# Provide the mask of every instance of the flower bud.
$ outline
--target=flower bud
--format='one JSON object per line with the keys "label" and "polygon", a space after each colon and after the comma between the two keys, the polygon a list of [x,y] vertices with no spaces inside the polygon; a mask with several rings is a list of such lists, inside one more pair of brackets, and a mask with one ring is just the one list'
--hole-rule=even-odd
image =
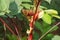
{"label": "flower bud", "polygon": [[42,18],[44,14],[44,13],[43,9],[42,11],[40,11],[38,15],[38,19]]}

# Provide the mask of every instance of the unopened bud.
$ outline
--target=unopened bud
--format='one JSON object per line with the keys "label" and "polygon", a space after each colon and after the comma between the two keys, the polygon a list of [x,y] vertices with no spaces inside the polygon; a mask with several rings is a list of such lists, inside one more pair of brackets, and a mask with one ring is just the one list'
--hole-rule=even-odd
{"label": "unopened bud", "polygon": [[33,28],[30,27],[30,30],[27,30],[27,34],[30,34],[32,32]]}
{"label": "unopened bud", "polygon": [[42,11],[40,11],[38,15],[38,19],[42,18],[44,14],[44,13],[43,9]]}

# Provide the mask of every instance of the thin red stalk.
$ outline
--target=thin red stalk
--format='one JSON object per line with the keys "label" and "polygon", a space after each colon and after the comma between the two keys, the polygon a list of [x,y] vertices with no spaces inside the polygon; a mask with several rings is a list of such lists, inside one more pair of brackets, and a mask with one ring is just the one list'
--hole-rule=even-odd
{"label": "thin red stalk", "polygon": [[41,4],[41,0],[38,0],[37,7],[36,5],[35,15],[37,13],[39,5]]}
{"label": "thin red stalk", "polygon": [[14,21],[14,19],[11,19],[8,15],[8,20],[10,21],[11,25],[13,25],[18,36],[17,37],[18,40],[20,40],[19,33],[17,27],[17,26]]}
{"label": "thin red stalk", "polygon": [[17,27],[13,19],[12,19],[8,17],[8,19],[10,22],[13,27],[14,25],[15,30],[17,34],[18,35],[19,35]]}
{"label": "thin red stalk", "polygon": [[6,29],[5,24],[3,24],[4,26],[4,39],[6,40]]}
{"label": "thin red stalk", "polygon": [[[29,28],[33,28],[32,29],[28,37],[28,40],[33,40],[33,34],[34,24],[36,20],[38,17],[38,8],[40,4],[41,0],[38,0],[38,2],[36,8],[35,13],[31,19],[30,22],[29,26],[31,27]],[[32,12],[32,14],[33,14],[33,13]]]}
{"label": "thin red stalk", "polygon": [[19,35],[18,28],[17,30],[17,25],[15,24],[14,19],[12,19],[7,15],[5,16],[8,16],[8,20],[10,21],[11,25],[13,25],[17,34],[18,35]]}
{"label": "thin red stalk", "polygon": [[[33,30],[31,30],[30,34],[28,36],[28,40],[33,40]],[[30,21],[29,27],[30,26],[32,29],[34,25],[33,16]]]}
{"label": "thin red stalk", "polygon": [[17,26],[14,21],[14,19],[12,19],[13,23],[14,26],[17,34],[19,37],[19,33],[17,27]]}
{"label": "thin red stalk", "polygon": [[33,33],[29,33],[31,34],[28,36],[28,40],[33,40]]}
{"label": "thin red stalk", "polygon": [[14,32],[6,23],[1,17],[0,20],[4,25],[5,23],[5,27],[9,29],[9,30],[12,34],[16,35]]}
{"label": "thin red stalk", "polygon": [[11,23],[13,23],[10,17],[8,17],[7,20],[8,20],[10,25],[13,26],[13,24]]}

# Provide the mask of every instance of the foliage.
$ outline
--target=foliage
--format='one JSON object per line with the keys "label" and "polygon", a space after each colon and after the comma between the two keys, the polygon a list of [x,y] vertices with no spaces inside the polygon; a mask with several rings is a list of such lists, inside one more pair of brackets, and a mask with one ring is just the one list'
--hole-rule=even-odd
{"label": "foliage", "polygon": [[54,40],[60,40],[60,36],[56,35],[51,39]]}
{"label": "foliage", "polygon": [[16,36],[15,35],[11,35],[7,34],[8,40],[17,40]]}
{"label": "foliage", "polygon": [[[27,33],[26,32],[27,29],[29,29],[29,22],[25,15],[22,13],[22,11],[21,11],[22,9],[27,9],[27,10],[34,9],[35,10],[34,8],[36,7],[33,5],[33,1],[30,0],[0,0],[0,17],[2,17],[4,20],[8,25],[11,26],[11,27],[15,31],[15,30],[13,26],[11,26],[11,24],[10,25],[8,23],[9,23],[9,20],[7,20],[8,17],[12,19],[17,17],[18,19],[17,20],[20,20],[20,21],[16,21],[16,19],[13,20],[16,21],[15,23],[19,26],[18,28],[21,28],[22,31],[21,32],[20,35],[23,35],[23,36],[21,36],[21,38],[22,40],[26,40],[27,39]],[[44,14],[43,17],[36,21],[35,26],[37,28],[37,30],[41,31],[41,33],[40,34],[38,32],[35,32],[35,29],[33,33],[33,36],[35,36],[33,37],[33,40],[38,40],[39,38],[42,35],[48,31],[52,27],[52,24],[54,24],[56,22],[56,20],[60,20],[60,14],[59,14],[60,13],[60,8],[59,7],[60,7],[59,3],[60,4],[60,1],[59,0],[42,0],[41,6],[39,6],[39,8],[41,10],[44,11]],[[51,33],[51,32],[55,31],[59,28],[57,25],[56,28],[51,31],[50,34],[46,35],[46,37],[43,38],[42,40],[59,40],[59,38],[60,36],[56,36]],[[17,37],[15,35],[13,35],[12,34],[10,35],[10,32],[9,31],[7,31],[7,29],[6,29],[6,33],[8,34],[7,37],[9,40],[17,40]],[[3,28],[4,28],[4,25],[1,24],[2,22],[0,23],[0,30],[2,30],[2,31],[4,30]],[[0,31],[0,35],[1,33],[4,33]],[[0,39],[2,36],[0,36]],[[18,23],[21,22],[21,23]],[[22,25],[19,25],[22,24]],[[20,27],[20,26],[22,26]],[[2,35],[4,35],[2,34]],[[6,20],[7,20],[7,21]],[[20,30],[19,30],[20,31]],[[54,37],[53,36],[54,36]],[[53,38],[52,38],[53,37]]]}

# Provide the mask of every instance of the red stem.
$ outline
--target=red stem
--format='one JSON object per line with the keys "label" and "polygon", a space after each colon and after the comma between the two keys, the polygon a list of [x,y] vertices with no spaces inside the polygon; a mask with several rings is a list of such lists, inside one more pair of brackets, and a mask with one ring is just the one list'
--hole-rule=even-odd
{"label": "red stem", "polygon": [[31,33],[28,38],[28,40],[32,40],[33,38],[33,33]]}
{"label": "red stem", "polygon": [[35,15],[37,13],[40,3],[41,5],[41,0],[38,0],[38,2],[36,6]]}
{"label": "red stem", "polygon": [[16,35],[14,32],[6,23],[1,17],[0,20],[4,25],[5,23],[5,27],[9,29],[9,30],[12,34]]}
{"label": "red stem", "polygon": [[11,24],[12,25],[13,25],[18,36],[17,37],[18,40],[20,40],[19,33],[17,28],[18,26],[16,24],[14,19],[12,19],[7,15],[5,16],[8,16],[8,19]]}
{"label": "red stem", "polygon": [[14,19],[12,19],[13,23],[14,26],[17,34],[19,37],[19,33],[17,27],[17,26],[14,21]]}
{"label": "red stem", "polygon": [[[34,24],[36,20],[38,17],[38,8],[40,4],[41,0],[38,0],[38,2],[36,8],[35,13],[31,19],[30,22],[29,26],[32,28],[33,28],[28,37],[28,40],[33,40],[33,34]],[[32,14],[33,14],[33,13],[32,12]]]}
{"label": "red stem", "polygon": [[17,26],[14,21],[15,21],[15,20],[11,18],[7,15],[5,16],[7,16],[9,21],[11,25],[13,25],[18,36],[19,34],[17,27]]}

